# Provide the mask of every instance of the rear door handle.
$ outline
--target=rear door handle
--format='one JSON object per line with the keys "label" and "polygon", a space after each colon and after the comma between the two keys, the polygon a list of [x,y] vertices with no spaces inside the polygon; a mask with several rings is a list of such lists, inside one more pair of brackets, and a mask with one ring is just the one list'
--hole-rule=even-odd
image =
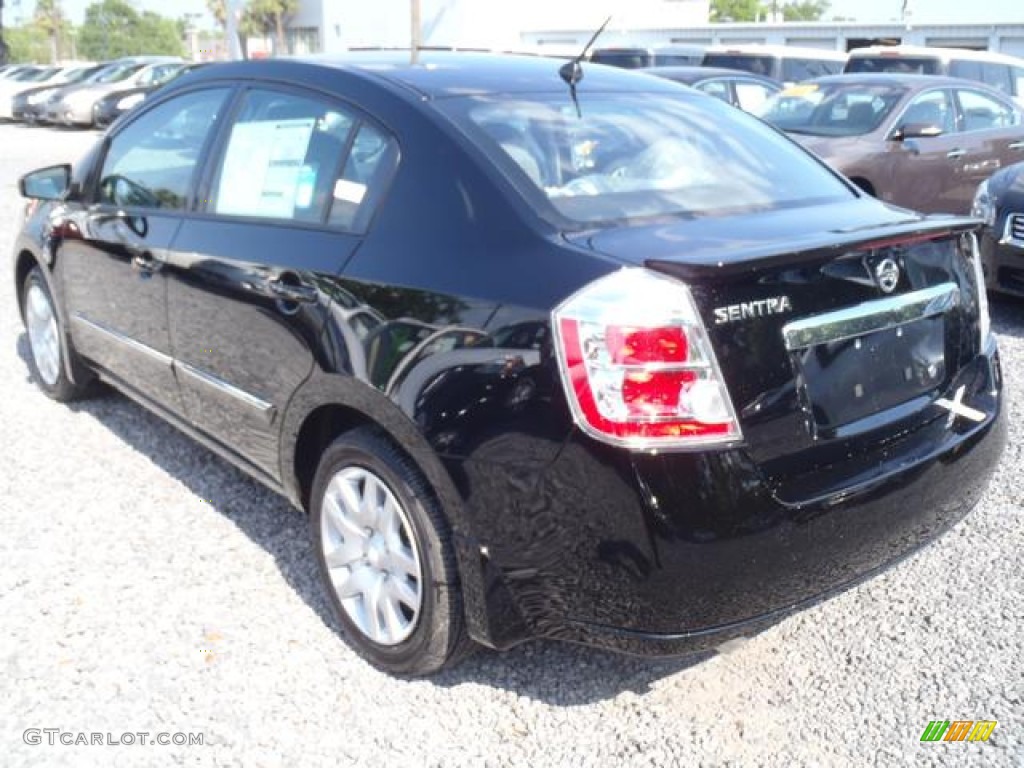
{"label": "rear door handle", "polygon": [[1024,141],[1019,141],[1017,142],[1013,142],[1008,145],[1008,149],[1018,151],[1024,151]]}
{"label": "rear door handle", "polygon": [[315,303],[319,297],[317,289],[299,281],[296,275],[285,274],[269,281],[268,286],[273,296],[279,300],[300,303]]}
{"label": "rear door handle", "polygon": [[953,159],[957,159],[962,157],[966,155],[967,151],[963,149],[955,149],[947,152],[947,158]]}

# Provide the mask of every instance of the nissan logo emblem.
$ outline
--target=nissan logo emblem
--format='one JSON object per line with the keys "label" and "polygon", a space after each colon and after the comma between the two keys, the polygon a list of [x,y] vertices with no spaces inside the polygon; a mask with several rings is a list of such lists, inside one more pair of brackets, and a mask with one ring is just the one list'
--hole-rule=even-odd
{"label": "nissan logo emblem", "polygon": [[900,279],[900,270],[896,261],[891,258],[885,258],[875,266],[874,273],[876,282],[881,291],[886,294],[892,293],[896,288]]}

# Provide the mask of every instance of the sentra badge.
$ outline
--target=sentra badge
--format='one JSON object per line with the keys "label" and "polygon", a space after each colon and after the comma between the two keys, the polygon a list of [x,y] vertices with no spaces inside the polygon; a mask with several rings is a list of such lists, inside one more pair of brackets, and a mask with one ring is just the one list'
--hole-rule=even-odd
{"label": "sentra badge", "polygon": [[714,313],[716,325],[728,324],[744,320],[782,314],[792,311],[792,304],[789,296],[779,296],[715,308]]}

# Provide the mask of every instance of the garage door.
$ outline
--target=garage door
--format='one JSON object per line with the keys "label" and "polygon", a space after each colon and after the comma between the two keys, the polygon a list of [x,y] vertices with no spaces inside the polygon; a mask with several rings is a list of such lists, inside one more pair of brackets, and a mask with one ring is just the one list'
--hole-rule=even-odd
{"label": "garage door", "polygon": [[1005,37],[1000,40],[999,52],[1017,57],[1024,58],[1024,37]]}

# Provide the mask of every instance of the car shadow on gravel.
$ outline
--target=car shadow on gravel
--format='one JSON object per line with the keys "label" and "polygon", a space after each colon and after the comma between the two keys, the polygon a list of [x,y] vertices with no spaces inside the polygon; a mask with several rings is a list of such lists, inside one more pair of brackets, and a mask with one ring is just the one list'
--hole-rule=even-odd
{"label": "car shadow on gravel", "polygon": [[[89,415],[196,495],[272,556],[285,581],[334,633],[340,636],[340,626],[332,614],[316,572],[305,516],[284,499],[196,442],[159,417],[110,388],[101,388],[95,397],[67,405],[73,412]],[[488,685],[557,706],[578,706],[612,698],[626,691],[643,694],[659,681],[701,663],[714,656],[713,652],[665,660],[642,659],[555,641],[533,641],[503,653],[481,650],[453,669],[429,679],[442,688],[456,688],[465,684]],[[19,335],[16,351],[24,364],[26,379],[30,378],[28,363],[30,352],[26,334]]]}

